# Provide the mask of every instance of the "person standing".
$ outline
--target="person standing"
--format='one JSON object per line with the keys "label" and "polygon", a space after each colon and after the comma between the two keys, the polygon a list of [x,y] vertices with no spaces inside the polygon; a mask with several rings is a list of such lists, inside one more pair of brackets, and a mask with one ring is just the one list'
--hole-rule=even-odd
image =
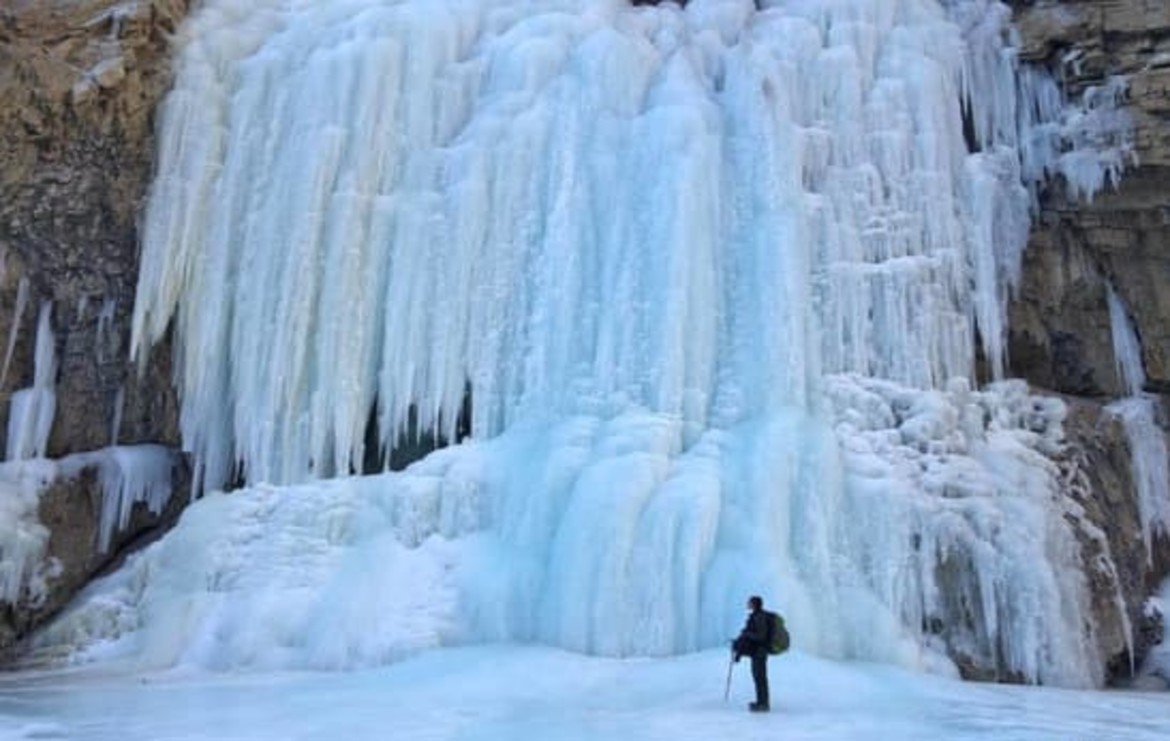
{"label": "person standing", "polygon": [[770,639],[768,617],[763,608],[763,601],[760,596],[752,595],[747,601],[748,616],[744,627],[733,643],[734,661],[738,662],[742,656],[750,656],[752,677],[755,687],[756,701],[748,705],[751,712],[770,712],[770,702],[767,672],[767,663]]}

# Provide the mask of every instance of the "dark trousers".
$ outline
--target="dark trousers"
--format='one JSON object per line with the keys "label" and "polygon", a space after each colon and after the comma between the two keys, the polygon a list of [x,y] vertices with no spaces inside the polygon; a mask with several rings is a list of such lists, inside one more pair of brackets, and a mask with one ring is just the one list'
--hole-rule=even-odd
{"label": "dark trousers", "polygon": [[767,662],[768,654],[762,652],[751,656],[751,671],[756,693],[756,704],[767,709],[770,705],[769,688],[767,674]]}

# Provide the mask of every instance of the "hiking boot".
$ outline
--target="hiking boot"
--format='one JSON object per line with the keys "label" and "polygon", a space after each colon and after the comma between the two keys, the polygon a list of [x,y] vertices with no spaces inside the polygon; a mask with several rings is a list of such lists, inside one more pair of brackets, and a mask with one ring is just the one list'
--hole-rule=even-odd
{"label": "hiking boot", "polygon": [[751,712],[769,712],[771,708],[767,705],[763,705],[755,702],[751,702],[748,707]]}

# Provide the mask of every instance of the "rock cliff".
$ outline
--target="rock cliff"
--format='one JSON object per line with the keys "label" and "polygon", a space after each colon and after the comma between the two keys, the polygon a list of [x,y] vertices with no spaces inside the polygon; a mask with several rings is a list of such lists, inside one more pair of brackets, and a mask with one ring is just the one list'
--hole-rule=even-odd
{"label": "rock cliff", "polygon": [[[168,38],[187,10],[188,0],[9,0],[0,7],[0,234],[0,339],[6,350],[0,382],[0,411],[7,420],[12,392],[32,385],[38,317],[45,305],[51,313],[52,343],[56,357],[56,415],[46,452],[51,458],[119,443],[177,442],[177,409],[169,378],[169,352],[159,351],[141,376],[127,363],[129,318],[136,288],[137,215],[151,172],[153,114],[168,83]],[[122,543],[176,516],[173,509],[156,516],[141,508],[107,553],[97,553],[95,503],[101,496],[91,470],[56,484],[41,500],[40,520],[53,528],[45,557],[59,565],[46,598],[0,609],[0,650],[59,607],[84,581],[115,557]],[[0,450],[4,450],[9,430],[0,425]]]}
{"label": "rock cliff", "polygon": [[1086,502],[1086,517],[1105,534],[1118,573],[1109,576],[1093,560],[1094,548],[1086,548],[1086,570],[1093,587],[1101,650],[1113,657],[1114,681],[1124,681],[1131,666],[1111,590],[1122,594],[1135,632],[1136,651],[1140,656],[1159,629],[1143,613],[1145,598],[1170,571],[1170,540],[1155,538],[1153,557],[1147,559],[1135,517],[1128,445],[1115,417],[1103,411],[1104,403],[1126,393],[1115,362],[1107,295],[1110,285],[1122,302],[1139,336],[1147,392],[1163,394],[1170,390],[1170,266],[1170,5],[1146,0],[1044,0],[1014,3],[1023,60],[1049,67],[1062,79],[1069,96],[1082,96],[1116,76],[1124,76],[1128,92],[1127,109],[1134,126],[1134,160],[1118,187],[1102,192],[1090,203],[1070,198],[1058,180],[1047,189],[1025,259],[1022,285],[1012,309],[1009,348],[1012,374],[1029,380],[1035,386],[1078,397],[1069,426],[1070,440],[1091,480],[1093,497]]}

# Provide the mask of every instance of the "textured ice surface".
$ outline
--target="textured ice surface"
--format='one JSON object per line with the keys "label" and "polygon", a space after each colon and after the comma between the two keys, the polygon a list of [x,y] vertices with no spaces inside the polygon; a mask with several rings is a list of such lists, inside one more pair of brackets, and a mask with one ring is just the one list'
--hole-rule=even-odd
{"label": "textured ice surface", "polygon": [[1128,741],[1160,741],[1170,735],[1165,694],[1073,691],[1044,688],[962,683],[872,664],[840,664],[796,652],[769,662],[773,711],[767,715],[747,713],[751,682],[746,661],[734,666],[728,701],[723,700],[728,658],[722,649],[667,659],[618,660],[575,655],[547,648],[496,646],[438,650],[386,668],[348,673],[229,675],[151,674],[126,678],[67,674],[0,676],[0,740],[81,739],[88,741],[245,740],[397,739],[491,741],[591,741],[620,738],[629,741],[709,741],[713,739],[831,741],[874,738],[907,741],[1066,741],[1070,739],[1124,739]]}

